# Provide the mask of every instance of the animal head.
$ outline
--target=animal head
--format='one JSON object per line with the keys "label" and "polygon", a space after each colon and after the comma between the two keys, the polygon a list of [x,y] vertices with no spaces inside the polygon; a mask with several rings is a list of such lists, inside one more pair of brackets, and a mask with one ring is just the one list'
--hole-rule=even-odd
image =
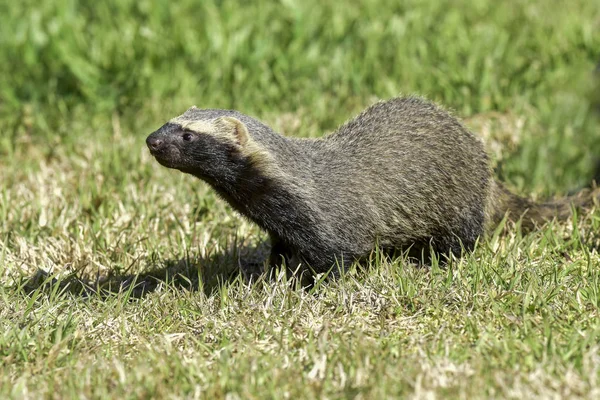
{"label": "animal head", "polygon": [[229,110],[199,109],[194,106],[187,110],[184,114],[172,119],[147,137],[146,143],[151,153],[161,165],[190,173],[204,179],[213,180],[227,175],[249,160],[256,151],[254,144],[247,127],[240,119],[245,117],[238,112]]}

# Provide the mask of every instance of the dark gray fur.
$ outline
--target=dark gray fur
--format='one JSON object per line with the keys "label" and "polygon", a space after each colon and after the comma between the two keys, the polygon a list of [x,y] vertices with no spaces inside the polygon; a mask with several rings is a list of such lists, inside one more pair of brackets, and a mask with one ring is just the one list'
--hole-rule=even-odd
{"label": "dark gray fur", "polygon": [[439,253],[460,255],[463,250],[471,250],[489,223],[502,218],[508,209],[507,202],[515,206],[509,210],[521,214],[534,204],[512,195],[493,181],[484,145],[455,118],[440,108],[419,98],[410,97],[378,102],[323,139],[298,139],[281,136],[264,124],[237,111],[189,109],[183,116],[190,120],[211,120],[224,116],[235,117],[246,126],[253,141],[273,159],[271,163],[258,163],[241,148],[210,134],[200,135],[191,143],[183,142],[181,126],[169,122],[148,137],[148,146],[161,164],[193,175],[209,183],[231,206],[269,232],[272,242],[271,264],[278,264],[283,258],[292,270],[300,263],[310,266],[316,272],[328,271],[337,264],[343,266],[367,256],[378,246],[384,249],[432,249]]}

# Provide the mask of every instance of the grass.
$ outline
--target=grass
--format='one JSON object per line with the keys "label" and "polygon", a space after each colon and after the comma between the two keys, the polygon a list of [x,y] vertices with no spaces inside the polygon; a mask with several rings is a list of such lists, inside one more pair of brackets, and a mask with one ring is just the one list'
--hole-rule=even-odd
{"label": "grass", "polygon": [[0,155],[0,397],[5,398],[441,398],[499,397],[504,398],[597,398],[600,394],[600,258],[598,254],[600,214],[594,211],[523,236],[516,227],[481,240],[475,252],[445,267],[415,268],[401,258],[390,260],[375,256],[368,270],[350,270],[340,281],[326,282],[311,293],[288,286],[283,277],[249,286],[239,274],[239,264],[265,256],[265,235],[235,214],[203,183],[158,166],[150,157],[143,142],[148,133],[192,104],[202,107],[233,107],[255,116],[288,135],[319,137],[377,99],[416,92],[449,107],[486,141],[500,175],[514,190],[540,198],[586,185],[591,180],[599,151],[598,84],[592,73],[600,57],[600,10],[591,1],[404,1],[365,0],[341,6],[333,2],[284,0],[243,3],[228,1],[111,1],[92,3],[64,0],[0,3]]}

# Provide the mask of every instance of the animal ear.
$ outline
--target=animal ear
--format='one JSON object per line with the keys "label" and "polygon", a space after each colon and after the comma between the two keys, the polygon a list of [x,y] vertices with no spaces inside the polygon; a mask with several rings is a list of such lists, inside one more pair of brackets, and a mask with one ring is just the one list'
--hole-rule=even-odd
{"label": "animal ear", "polygon": [[239,120],[233,117],[221,117],[219,119],[222,124],[225,128],[228,134],[233,138],[235,142],[242,146],[245,146],[249,139],[249,133],[246,125]]}

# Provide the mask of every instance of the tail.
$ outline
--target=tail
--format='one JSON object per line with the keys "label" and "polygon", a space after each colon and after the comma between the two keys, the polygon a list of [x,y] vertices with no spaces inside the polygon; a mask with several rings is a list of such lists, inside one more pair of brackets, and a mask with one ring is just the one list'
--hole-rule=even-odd
{"label": "tail", "polygon": [[498,182],[494,181],[492,186],[487,209],[487,214],[489,223],[488,227],[493,229],[507,214],[509,220],[517,222],[521,218],[521,226],[524,231],[531,231],[536,227],[554,219],[561,220],[565,220],[569,218],[573,207],[577,209],[588,210],[592,208],[600,197],[600,188],[596,188],[595,184],[590,188],[584,189],[573,195],[545,202],[538,203],[526,198],[521,197],[511,192]]}
{"label": "tail", "polygon": [[[521,197],[509,191],[500,182],[494,181],[490,190],[489,200],[486,208],[487,228],[493,230],[506,215],[510,221],[517,221],[521,218],[521,226],[524,231],[529,231],[553,219],[564,220],[571,216],[572,209],[589,210],[600,200],[600,188],[597,188],[595,183],[588,188],[583,189],[571,195],[550,201],[537,203],[529,199]],[[590,101],[600,112],[600,91],[594,89],[600,86],[600,61],[595,69],[594,88],[591,92],[594,97]],[[597,159],[594,177],[595,182],[600,183],[600,163]]]}

